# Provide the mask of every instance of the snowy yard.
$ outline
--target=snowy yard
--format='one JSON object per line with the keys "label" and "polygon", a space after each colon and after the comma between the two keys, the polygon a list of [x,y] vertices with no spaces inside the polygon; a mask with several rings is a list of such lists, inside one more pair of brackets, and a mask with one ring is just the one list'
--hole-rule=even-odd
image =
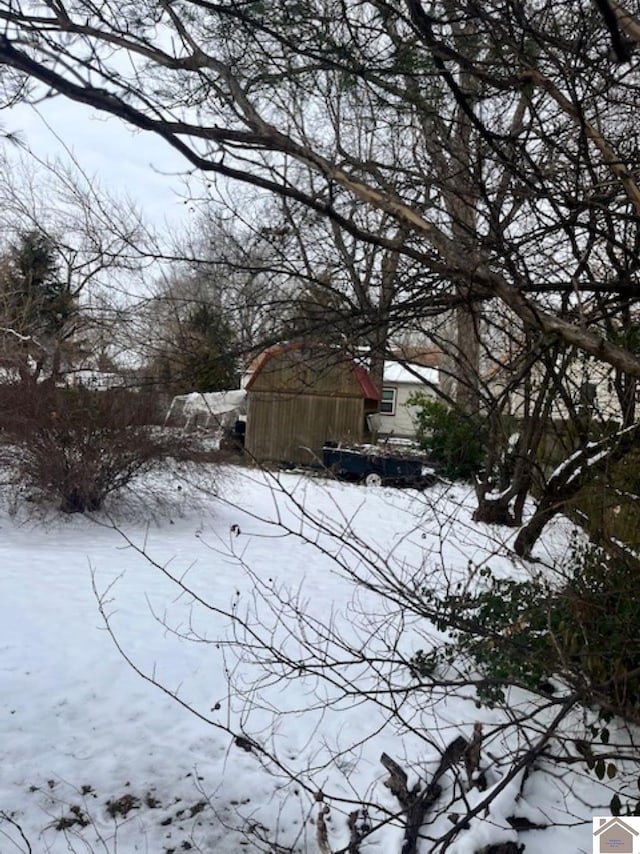
{"label": "snowy yard", "polygon": [[[410,672],[395,672],[383,661],[412,653],[436,634],[382,601],[376,587],[389,573],[402,585],[440,585],[464,579],[471,563],[505,574],[526,573],[528,568],[511,560],[501,539],[512,532],[471,524],[469,497],[462,488],[438,486],[424,492],[372,489],[286,474],[278,478],[241,468],[228,475],[220,500],[168,475],[148,504],[130,498],[96,520],[78,516],[21,521],[3,512],[0,539],[0,852],[103,852],[107,854],[145,852],[319,851],[316,835],[323,791],[331,851],[349,845],[348,814],[358,802],[370,804],[368,820],[384,824],[361,844],[362,853],[399,854],[403,842],[398,803],[384,783],[388,776],[379,759],[384,751],[410,773],[429,781],[444,749],[458,734],[470,739],[475,721],[484,723],[488,790],[500,785],[503,755],[515,735],[499,728],[505,712],[478,708],[464,687],[431,696],[417,690],[388,696],[388,707],[396,705],[393,725],[381,706],[315,677],[309,669],[299,679],[284,671],[273,652],[300,656],[302,674],[309,647],[320,648],[316,633],[328,625],[350,644],[342,674],[363,689],[374,689],[371,672],[353,658],[354,648],[380,653],[380,685],[410,686]],[[446,850],[470,854],[490,843],[517,839],[531,853],[591,851],[591,815],[606,813],[611,794],[579,768],[570,775],[542,768],[513,780]],[[550,528],[537,552],[548,561],[563,555],[567,535],[560,521]],[[455,824],[434,804],[423,832],[435,840]],[[547,829],[517,833],[505,819],[515,814]],[[443,777],[441,800],[449,813],[456,796],[452,778]],[[294,784],[261,754],[263,749],[298,777]],[[261,670],[259,637],[270,639],[273,649]],[[325,639],[324,655],[340,658],[334,637]],[[512,710],[527,711],[528,698],[513,694]],[[474,788],[465,795],[471,807],[488,795]],[[305,619],[296,621],[292,605],[303,607]],[[442,850],[426,839],[419,851]],[[131,665],[164,687],[165,692],[142,677]]]}

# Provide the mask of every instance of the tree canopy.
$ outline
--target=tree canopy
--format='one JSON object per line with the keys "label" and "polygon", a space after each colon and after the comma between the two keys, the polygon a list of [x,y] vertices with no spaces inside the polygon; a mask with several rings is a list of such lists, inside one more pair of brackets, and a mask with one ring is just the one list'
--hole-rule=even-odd
{"label": "tree canopy", "polygon": [[614,18],[587,2],[560,3],[496,0],[483,4],[402,0],[346,4],[331,0],[226,3],[192,0],[122,4],[23,0],[0,10],[4,26],[0,47],[4,98],[34,99],[57,93],[119,117],[138,129],[158,134],[185,157],[187,164],[218,182],[237,180],[300,205],[366,246],[393,249],[415,266],[401,305],[412,316],[498,299],[527,327],[555,335],[635,377],[640,377],[640,359],[606,333],[603,320],[636,294],[640,192],[636,181],[637,129],[634,94],[638,83],[634,20],[613,0],[607,6]]}
{"label": "tree canopy", "polygon": [[[277,305],[287,306],[281,273],[292,273],[303,299],[285,315],[315,329],[314,306],[344,322],[354,343],[381,349],[392,332],[428,326],[433,343],[447,352],[441,372],[454,382],[447,395],[469,413],[487,412],[498,436],[513,388],[523,388],[525,422],[548,419],[554,396],[575,411],[561,374],[579,354],[610,366],[626,424],[633,418],[640,359],[622,331],[637,320],[640,192],[636,154],[640,148],[636,115],[638,22],[615,0],[568,2],[493,0],[481,6],[471,2],[396,0],[344,3],[333,0],[291,0],[283,3],[150,0],[113,7],[107,0],[19,0],[0,11],[4,27],[0,50],[4,97],[10,102],[62,95],[119,118],[141,131],[157,134],[184,156],[186,170],[206,177],[213,197],[230,199],[235,213],[248,199],[237,188],[250,187],[255,246],[250,264],[260,283],[277,283]],[[519,450],[523,470],[514,483],[520,505],[530,486],[541,430],[536,428]],[[499,372],[509,375],[497,397],[484,379]],[[494,491],[489,473],[480,488],[481,502]],[[535,379],[531,370],[538,356],[542,368]],[[502,494],[505,506],[512,502],[512,490]],[[334,322],[330,334],[345,337]],[[374,369],[380,385],[380,355]],[[486,518],[501,518],[491,506]]]}

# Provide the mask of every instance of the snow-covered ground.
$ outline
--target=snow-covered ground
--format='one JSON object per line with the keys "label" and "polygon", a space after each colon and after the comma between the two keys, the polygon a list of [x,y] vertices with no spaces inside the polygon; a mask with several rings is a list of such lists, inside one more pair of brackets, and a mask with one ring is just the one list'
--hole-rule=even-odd
{"label": "snow-covered ground", "polygon": [[[103,852],[113,854],[180,852],[317,851],[317,815],[326,806],[328,842],[334,852],[349,844],[347,817],[357,803],[368,804],[369,821],[386,823],[361,844],[362,853],[399,854],[402,842],[401,822],[388,819],[398,808],[379,758],[384,751],[410,773],[409,787],[420,777],[428,782],[445,748],[458,734],[470,739],[475,721],[484,722],[489,793],[509,769],[499,762],[514,735],[502,730],[503,712],[478,708],[464,688],[445,692],[407,691],[412,675],[397,663],[435,640],[438,634],[378,592],[395,584],[418,590],[466,579],[470,568],[488,565],[499,574],[527,573],[527,567],[513,561],[503,541],[511,532],[470,524],[471,501],[464,489],[440,485],[425,492],[373,489],[288,474],[279,477],[243,468],[229,470],[219,499],[184,479],[167,475],[139,498],[127,497],[98,519],[72,517],[22,520],[3,511],[0,524],[0,852]],[[605,813],[610,796],[588,775],[541,771],[514,779],[446,850],[471,854],[489,843],[518,839],[530,854],[554,851],[591,851],[591,816]],[[567,533],[559,522],[548,531],[538,553],[549,560],[562,556]],[[435,805],[428,813],[424,833],[433,841],[454,825]],[[316,677],[311,651],[337,662],[334,684]],[[505,818],[516,814],[549,828],[517,835]],[[393,686],[398,689],[374,702],[348,690],[349,683],[373,691]],[[453,782],[444,775],[442,805],[452,803]],[[468,805],[479,804],[488,792],[467,791]],[[380,651],[378,678],[364,660]],[[513,695],[513,713],[526,709],[527,698]],[[285,657],[300,661],[299,674],[287,670]],[[442,850],[426,838],[419,851]]]}

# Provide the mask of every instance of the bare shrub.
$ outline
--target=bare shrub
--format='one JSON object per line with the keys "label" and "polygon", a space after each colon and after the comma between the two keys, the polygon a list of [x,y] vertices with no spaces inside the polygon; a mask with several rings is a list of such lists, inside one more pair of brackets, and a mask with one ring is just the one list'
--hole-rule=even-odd
{"label": "bare shrub", "polygon": [[0,392],[0,424],[5,440],[18,447],[18,470],[22,482],[36,499],[54,499],[65,514],[99,510],[108,496],[129,484],[134,478],[151,470],[168,457],[186,458],[189,454],[189,441],[179,433],[165,431],[157,426],[157,407],[154,395],[118,389],[97,392],[84,388],[59,388],[48,384],[20,383],[3,386]]}

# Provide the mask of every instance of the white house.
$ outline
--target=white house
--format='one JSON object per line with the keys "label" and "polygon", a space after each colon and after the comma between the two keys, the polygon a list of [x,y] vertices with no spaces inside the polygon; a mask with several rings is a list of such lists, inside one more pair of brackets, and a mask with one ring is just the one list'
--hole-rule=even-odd
{"label": "white house", "polygon": [[414,438],[415,432],[411,407],[407,405],[408,399],[418,391],[428,397],[436,399],[439,380],[439,373],[436,368],[394,361],[386,361],[384,367],[383,384],[378,431],[380,435],[402,438]]}
{"label": "white house", "polygon": [[[550,414],[553,419],[564,420],[572,417],[575,413],[589,416],[598,422],[622,421],[622,413],[619,401],[615,391],[615,371],[608,363],[582,356],[578,356],[566,364],[558,367],[558,376],[564,391],[564,397],[557,389]],[[509,389],[508,410],[512,416],[521,417],[525,414],[524,408],[525,392],[524,385],[513,385],[513,376],[518,370],[517,362],[515,370],[506,361],[504,367],[495,367],[482,377],[488,389],[495,397]],[[534,365],[530,376],[534,390],[542,387],[542,383],[549,384],[549,380],[543,368],[539,365]],[[637,385],[636,403],[640,403],[640,385]]]}

